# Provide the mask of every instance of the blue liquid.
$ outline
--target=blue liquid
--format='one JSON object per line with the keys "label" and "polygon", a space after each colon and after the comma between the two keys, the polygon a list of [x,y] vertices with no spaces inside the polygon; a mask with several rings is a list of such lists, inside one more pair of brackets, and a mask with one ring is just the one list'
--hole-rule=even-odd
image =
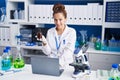
{"label": "blue liquid", "polygon": [[2,70],[9,70],[11,67],[11,61],[9,60],[2,60]]}

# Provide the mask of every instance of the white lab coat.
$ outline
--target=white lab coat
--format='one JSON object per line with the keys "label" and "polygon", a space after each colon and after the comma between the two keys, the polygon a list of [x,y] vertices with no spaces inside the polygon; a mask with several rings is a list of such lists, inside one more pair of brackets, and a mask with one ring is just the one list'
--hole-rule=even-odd
{"label": "white lab coat", "polygon": [[[73,62],[73,54],[75,47],[76,35],[76,31],[74,29],[67,26],[66,27],[60,38],[61,39],[58,39],[58,35],[56,30],[55,27],[48,30],[46,40],[47,38],[47,45],[45,46],[43,46],[43,51],[45,54],[50,56],[51,57],[58,57],[58,56],[55,56],[59,54],[59,58],[59,63],[62,67],[65,66],[65,65],[70,63]],[[59,49],[57,49],[56,43],[57,45],[56,41],[56,39],[59,45]]]}

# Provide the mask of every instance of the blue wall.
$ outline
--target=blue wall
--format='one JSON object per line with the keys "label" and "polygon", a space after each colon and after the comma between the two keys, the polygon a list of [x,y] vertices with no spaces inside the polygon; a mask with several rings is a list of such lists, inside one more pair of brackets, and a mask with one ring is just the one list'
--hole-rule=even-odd
{"label": "blue wall", "polygon": [[78,5],[84,5],[88,3],[97,3],[95,2],[102,4],[103,4],[103,0],[35,0],[35,4],[50,4],[61,3],[71,5],[71,4]]}
{"label": "blue wall", "polygon": [[[5,0],[0,0],[0,8],[3,7],[7,6],[5,4]],[[1,9],[0,11],[0,17],[1,15]]]}
{"label": "blue wall", "polygon": [[0,0],[0,7],[5,7],[5,0]]}
{"label": "blue wall", "polygon": [[[100,37],[101,39],[102,27],[103,26],[97,26],[93,25],[95,26],[89,25],[69,25],[67,26],[71,27],[75,29],[77,33],[77,40],[80,39],[78,37],[80,37],[81,36],[79,32],[79,31],[84,30],[85,30],[87,31],[88,41],[93,34],[95,37]],[[45,27],[50,28],[56,26],[53,24],[45,24]]]}

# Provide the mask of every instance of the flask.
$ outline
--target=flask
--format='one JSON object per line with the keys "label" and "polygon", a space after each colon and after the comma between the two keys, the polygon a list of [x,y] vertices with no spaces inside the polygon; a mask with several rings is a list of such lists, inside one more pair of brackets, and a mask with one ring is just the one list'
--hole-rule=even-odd
{"label": "flask", "polygon": [[10,69],[11,67],[11,63],[10,58],[8,52],[8,50],[6,49],[4,49],[2,57],[2,70],[4,70],[5,71]]}
{"label": "flask", "polygon": [[11,65],[12,67],[13,60],[13,56],[11,52],[11,47],[10,46],[6,46],[7,51],[8,49],[9,58],[10,56]]}
{"label": "flask", "polygon": [[119,72],[118,68],[118,64],[112,64],[112,68],[110,72],[110,76],[109,80],[120,80]]}
{"label": "flask", "polygon": [[97,50],[101,50],[101,42],[100,37],[98,37],[96,42],[95,43],[95,49]]}
{"label": "flask", "polygon": [[24,59],[22,57],[20,53],[20,48],[21,47],[17,46],[18,53],[17,53],[15,58],[13,62],[13,67],[17,69],[23,68],[25,65]]}

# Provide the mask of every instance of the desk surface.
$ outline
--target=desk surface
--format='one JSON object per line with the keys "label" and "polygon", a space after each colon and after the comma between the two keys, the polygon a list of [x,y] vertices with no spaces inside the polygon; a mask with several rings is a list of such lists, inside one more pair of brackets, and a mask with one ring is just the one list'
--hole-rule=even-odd
{"label": "desk surface", "polygon": [[91,71],[93,72],[89,75],[86,75],[80,79],[79,77],[78,79],[72,78],[73,69],[74,71],[73,67],[66,68],[62,74],[58,77],[57,76],[53,76],[38,74],[33,74],[31,69],[31,65],[26,65],[22,70],[22,71],[14,73],[12,72],[8,73],[10,72],[4,74],[3,76],[0,76],[0,80],[98,80],[96,79],[96,75],[95,71]]}

